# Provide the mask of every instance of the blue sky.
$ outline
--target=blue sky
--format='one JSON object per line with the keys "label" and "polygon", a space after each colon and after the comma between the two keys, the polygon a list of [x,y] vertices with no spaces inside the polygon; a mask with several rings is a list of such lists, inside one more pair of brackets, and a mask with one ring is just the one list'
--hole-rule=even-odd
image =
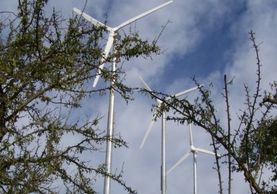
{"label": "blue sky", "polygon": [[[226,74],[231,78],[235,77],[232,95],[233,115],[243,104],[243,83],[255,85],[255,56],[249,40],[248,32],[253,29],[257,36],[257,41],[262,43],[260,47],[260,54],[263,65],[262,72],[265,78],[262,83],[263,88],[268,88],[268,83],[276,80],[277,62],[277,1],[270,0],[175,0],[173,4],[131,25],[132,29],[136,28],[142,37],[151,40],[157,36],[163,25],[170,21],[159,41],[160,46],[163,51],[161,55],[155,56],[151,59],[137,59],[124,64],[123,67],[126,72],[126,83],[135,86],[141,86],[136,75],[141,74],[152,88],[173,94],[179,91],[193,87],[192,77],[196,76],[200,82],[206,84],[213,82],[214,86],[212,94],[218,107],[222,107],[223,99],[217,97],[221,95],[223,75]],[[119,149],[114,152],[113,171],[119,171],[124,163],[124,177],[127,183],[142,194],[159,194],[160,139],[160,122],[157,121],[143,149],[139,150],[138,148],[152,115],[150,109],[154,101],[143,95],[136,95],[136,100],[128,104],[116,96],[116,109],[115,128],[116,134],[121,134],[129,145],[128,149]],[[115,26],[128,19],[164,2],[164,0],[88,0],[87,13],[101,21],[106,19],[106,14],[108,9],[108,25]],[[188,150],[187,127],[168,122],[168,143],[167,147],[168,153],[168,168]],[[168,177],[168,193],[172,194],[191,193],[192,189],[192,162],[190,158]],[[217,193],[217,181],[215,172],[212,168],[214,160],[209,157],[199,155],[198,162],[199,193]],[[99,127],[106,128],[106,120],[108,96],[103,96],[99,98],[91,98],[84,101],[84,108],[80,112],[92,118],[98,115],[104,116]],[[50,0],[50,7],[54,6],[67,17],[71,15],[73,7],[82,8],[85,1],[73,0],[56,1]],[[209,149],[210,137],[201,129],[194,127],[194,139],[196,145]],[[236,174],[234,180],[234,193],[248,193],[248,188],[240,174]],[[0,0],[0,10],[14,10],[16,4],[16,0]],[[97,155],[87,156],[95,164],[104,160],[104,152]],[[124,193],[119,185],[112,184],[112,193]],[[95,187],[100,194],[103,188],[101,176]],[[218,113],[223,115],[225,109],[219,108]],[[128,33],[128,27],[123,30]]]}
{"label": "blue sky", "polygon": [[[210,21],[210,17],[206,17],[206,13],[197,16],[197,28],[204,33],[203,34],[198,44],[195,45],[189,52],[185,54],[181,53],[172,59],[173,63],[168,67],[166,67],[165,76],[169,81],[175,78],[169,74],[173,74],[178,77],[194,77],[192,76],[200,77],[198,76],[204,77],[209,74],[216,69],[222,72],[223,71],[228,59],[228,52],[232,52],[232,49],[235,43],[234,38],[235,40],[234,34],[232,34],[232,28],[235,24],[242,16],[245,10],[245,1],[240,1],[235,3],[229,3],[228,9],[229,8],[228,12],[223,14],[223,17],[217,18],[217,21]],[[182,67],[183,71],[175,71],[176,66],[173,64],[182,64],[183,68]],[[190,71],[186,71],[186,69],[190,69]],[[211,22],[212,24],[208,23]]]}

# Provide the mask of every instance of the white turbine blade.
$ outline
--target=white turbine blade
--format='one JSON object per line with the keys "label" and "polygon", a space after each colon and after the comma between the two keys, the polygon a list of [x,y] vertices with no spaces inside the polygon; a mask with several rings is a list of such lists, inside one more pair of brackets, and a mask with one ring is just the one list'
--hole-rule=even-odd
{"label": "white turbine blade", "polygon": [[112,31],[112,28],[106,25],[95,19],[87,14],[76,8],[73,8],[73,11],[78,14],[82,16],[88,21],[92,23],[93,25],[97,26],[101,26],[107,28],[107,30]]}
{"label": "white turbine blade", "polygon": [[[142,77],[139,75],[139,78],[144,86],[144,88],[148,90],[148,91],[152,91],[152,90]],[[162,101],[160,99],[156,99],[158,105],[157,107],[158,109],[161,105]]]}
{"label": "white turbine blade", "polygon": [[109,36],[106,46],[104,50],[104,57],[107,58],[110,51],[113,45],[114,39],[114,34],[112,33],[110,33]]}
{"label": "white turbine blade", "polygon": [[137,20],[150,14],[164,7],[173,2],[172,0],[170,1],[169,1],[161,5],[154,8],[139,15],[130,19],[125,22],[124,22],[118,26],[113,29],[116,31],[122,28],[131,23],[136,21]]}
{"label": "white turbine blade", "polygon": [[193,149],[197,152],[199,152],[211,155],[215,155],[215,153],[211,151],[200,148],[195,148]]}
{"label": "white turbine blade", "polygon": [[201,87],[203,86],[201,85],[199,86],[197,86],[184,91],[178,93],[173,96],[178,97],[191,92],[196,90]]}
{"label": "white turbine blade", "polygon": [[113,45],[114,37],[112,31],[109,35],[109,37],[106,45],[104,51],[104,56],[101,60],[101,64],[98,69],[98,72],[93,83],[93,87],[97,87],[96,86],[100,77],[101,71],[103,68],[105,63],[104,62],[106,58],[107,58],[110,51]]}
{"label": "white turbine blade", "polygon": [[186,154],[177,161],[167,172],[167,176],[169,174],[178,166],[190,155],[190,149]]}
{"label": "white turbine blade", "polygon": [[153,125],[155,121],[152,119],[149,125],[147,130],[144,135],[143,139],[139,148],[140,149],[142,149],[144,145],[146,140],[148,137],[153,127]]}
{"label": "white turbine blade", "polygon": [[139,78],[144,86],[144,88],[150,91],[153,91],[151,89],[142,77],[139,75]]}
{"label": "white turbine blade", "polygon": [[[178,97],[186,94],[196,90],[204,85],[200,85],[196,87],[194,87],[192,88],[181,92],[177,93],[174,95],[172,96],[177,97]],[[168,100],[172,97],[167,97],[166,100]]]}

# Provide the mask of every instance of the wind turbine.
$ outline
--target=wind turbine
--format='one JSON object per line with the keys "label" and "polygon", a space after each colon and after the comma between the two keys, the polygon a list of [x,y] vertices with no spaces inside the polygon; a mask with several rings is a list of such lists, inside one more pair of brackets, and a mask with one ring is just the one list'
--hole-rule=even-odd
{"label": "wind turbine", "polygon": [[210,155],[215,155],[215,153],[201,148],[195,147],[193,143],[193,139],[191,127],[192,124],[190,122],[189,127],[189,137],[190,149],[168,170],[167,175],[169,174],[178,166],[186,159],[187,159],[190,154],[194,155],[193,156],[193,194],[197,194],[197,163],[196,156],[197,158],[197,153],[202,153]]}
{"label": "wind turbine", "polygon": [[[167,187],[167,183],[166,164],[166,113],[164,110],[162,113],[161,120],[161,124],[162,128],[161,133],[161,194],[166,194]],[[171,97],[169,97],[165,98],[165,101],[167,101],[171,99],[173,97],[179,97],[195,90],[202,86],[198,86],[193,88],[177,93]],[[148,128],[144,136],[140,146],[140,149],[142,149],[144,145],[146,140],[148,137],[153,125],[155,121],[152,119]],[[151,89],[141,76],[139,76],[140,79],[145,88],[146,89],[151,92],[152,91]],[[156,99],[157,103],[157,108],[161,107],[162,103],[163,103],[160,99]]]}
{"label": "wind turbine", "polygon": [[173,3],[173,0],[171,0],[152,9],[145,12],[126,21],[117,26],[112,28],[107,25],[102,23],[94,18],[88,15],[80,10],[76,8],[73,8],[73,11],[82,16],[88,21],[95,25],[95,26],[104,27],[109,33],[109,35],[107,43],[104,50],[104,55],[102,59],[100,64],[101,64],[98,69],[98,74],[97,74],[93,84],[93,87],[96,87],[97,84],[101,74],[101,70],[103,69],[105,63],[104,62],[105,60],[108,56],[113,46],[115,40],[115,36],[116,36],[119,30],[128,25],[152,13],[168,5],[171,3]]}
{"label": "wind turbine", "polygon": [[[104,54],[101,60],[100,67],[99,65],[98,72],[93,83],[93,87],[96,87],[97,84],[101,74],[101,72],[104,66],[106,58],[107,58],[110,52],[113,48],[113,43],[114,45],[115,38],[119,30],[128,25],[154,12],[168,5],[174,1],[171,0],[145,12],[128,20],[113,28],[108,26],[83,12],[77,8],[73,8],[73,11],[82,16],[88,21],[92,23],[94,25],[104,27],[109,33],[108,41],[107,42],[104,50]],[[107,129],[107,136],[108,138],[106,144],[106,159],[105,163],[107,172],[108,175],[111,174],[112,152],[112,141],[114,126],[113,127],[114,117],[114,96],[115,90],[114,92],[113,86],[115,82],[115,80],[111,80],[111,86],[109,100],[108,120]],[[110,176],[106,176],[105,175],[104,184],[104,194],[110,194],[111,180]],[[114,75],[116,71],[116,58],[113,59],[112,68],[112,74]]]}

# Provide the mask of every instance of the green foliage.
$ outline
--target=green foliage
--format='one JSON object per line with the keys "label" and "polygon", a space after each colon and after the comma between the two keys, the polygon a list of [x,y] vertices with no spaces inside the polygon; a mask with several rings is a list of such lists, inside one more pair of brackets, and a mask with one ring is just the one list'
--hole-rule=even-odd
{"label": "green foliage", "polygon": [[267,192],[273,192],[275,188],[273,186],[277,179],[277,122],[276,118],[268,118],[263,120],[257,124],[253,131],[249,134],[247,146],[244,138],[241,143],[240,150],[239,148],[240,154],[240,160],[244,163],[248,163],[249,169],[253,174],[257,174],[257,172],[262,171],[266,166],[271,172],[271,176],[268,180],[264,180],[261,184]]}
{"label": "green foliage", "polygon": [[[44,10],[48,0],[19,0],[18,13],[14,13],[17,17],[4,21],[0,21],[0,32],[1,36],[0,47],[0,193],[59,193],[62,184],[67,193],[95,193],[94,185],[97,174],[110,176],[129,192],[134,193],[122,180],[120,175],[107,174],[102,165],[94,166],[84,159],[84,154],[90,153],[92,155],[100,149],[107,138],[97,127],[98,119],[86,121],[76,121],[77,119],[70,120],[70,112],[81,106],[81,100],[92,93],[105,91],[107,89],[92,90],[90,86],[100,64],[102,53],[104,29],[93,27],[78,17],[70,18],[67,22],[54,10],[48,18]],[[124,59],[141,56],[147,56],[158,51],[157,46],[142,40],[135,34],[125,37],[117,43],[120,49],[118,57]],[[115,88],[125,99],[132,90],[116,79]],[[124,141],[119,137],[113,139],[114,147],[127,146]],[[107,81],[113,79],[109,70],[103,78]],[[74,141],[67,143],[66,139],[73,139]],[[105,62],[111,61],[112,55]]]}

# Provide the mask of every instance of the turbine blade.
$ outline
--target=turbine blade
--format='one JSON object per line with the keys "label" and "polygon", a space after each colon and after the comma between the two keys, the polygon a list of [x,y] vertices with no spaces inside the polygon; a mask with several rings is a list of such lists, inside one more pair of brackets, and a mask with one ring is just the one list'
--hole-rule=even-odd
{"label": "turbine blade", "polygon": [[142,141],[140,145],[139,149],[142,149],[145,143],[145,142],[149,135],[153,127],[153,125],[155,121],[152,119],[151,120],[151,121],[148,127],[146,132],[145,133]]}
{"label": "turbine blade", "polygon": [[215,155],[215,153],[211,151],[200,148],[195,148],[193,149],[197,152],[199,152],[211,155]]}
{"label": "turbine blade", "polygon": [[167,176],[169,174],[178,166],[190,155],[190,149],[186,154],[177,161],[167,172]]}
{"label": "turbine blade", "polygon": [[[151,92],[152,90],[142,77],[139,75],[139,78],[144,86],[144,88]],[[161,106],[162,102],[160,99],[156,99],[158,105],[157,108],[159,108]]]}
{"label": "turbine blade", "polygon": [[144,88],[150,91],[153,91],[151,89],[142,77],[139,75],[139,78],[142,83],[144,86]]}
{"label": "turbine blade", "polygon": [[196,90],[200,87],[202,86],[197,86],[192,88],[191,88],[187,90],[180,92],[174,95],[176,97],[178,97],[191,92]]}
{"label": "turbine blade", "polygon": [[113,29],[116,31],[122,28],[131,23],[136,21],[137,20],[150,14],[164,7],[173,2],[172,0],[170,1],[169,1],[163,4],[152,9],[141,14],[130,19],[125,22],[124,22],[118,26]]}
{"label": "turbine blade", "polygon": [[114,37],[112,31],[109,35],[109,37],[106,45],[104,51],[104,55],[101,60],[101,61],[100,65],[101,64],[98,69],[98,72],[95,78],[93,83],[93,87],[96,87],[97,84],[101,74],[101,70],[102,70],[105,64],[104,62],[105,60],[108,56],[111,49],[113,45]]}
{"label": "turbine blade", "polygon": [[73,11],[79,15],[80,15],[86,19],[86,20],[90,22],[94,25],[96,26],[100,26],[104,27],[108,30],[111,31],[112,29],[112,28],[106,25],[95,19],[87,14],[76,8],[73,8]]}
{"label": "turbine blade", "polygon": [[[184,91],[177,93],[174,95],[172,96],[177,97],[178,97],[186,94],[196,90],[199,88],[203,86],[204,85],[200,85],[195,87],[194,87]],[[170,96],[165,99],[168,100],[171,98],[171,97]]]}

